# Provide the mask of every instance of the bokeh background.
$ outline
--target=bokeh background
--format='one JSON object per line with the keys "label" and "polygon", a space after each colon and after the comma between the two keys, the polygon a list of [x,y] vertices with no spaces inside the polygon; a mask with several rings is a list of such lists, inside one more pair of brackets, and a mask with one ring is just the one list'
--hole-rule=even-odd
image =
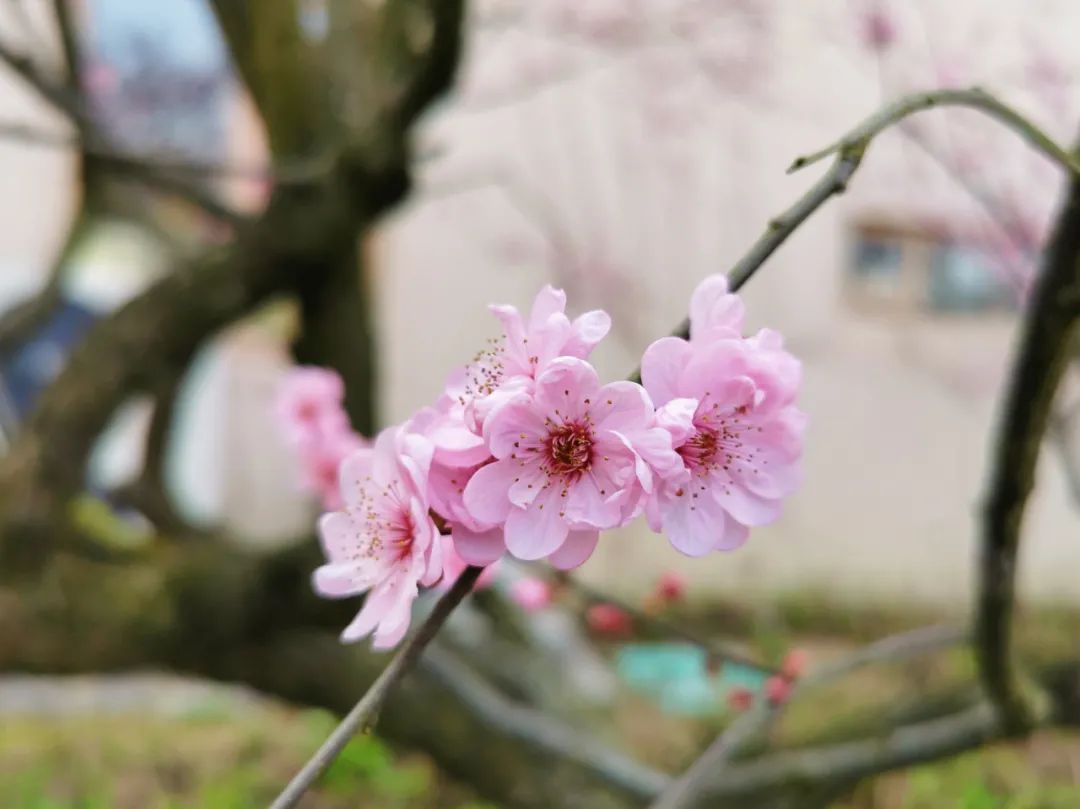
{"label": "bokeh background", "polygon": [[[395,423],[438,395],[447,374],[498,332],[487,303],[527,304],[543,282],[564,287],[573,311],[607,308],[616,324],[594,358],[612,380],[633,370],[644,347],[678,325],[697,280],[727,269],[822,169],[784,173],[795,156],[824,147],[888,100],[927,88],[983,86],[1018,107],[1063,144],[1071,142],[1080,113],[1080,7],[1068,0],[724,0],[478,0],[469,6],[465,57],[452,93],[429,111],[414,132],[414,189],[363,244],[378,339],[380,423]],[[601,593],[774,656],[796,646],[821,660],[893,629],[964,615],[973,595],[979,505],[995,419],[1016,326],[1063,184],[1061,173],[1012,134],[976,112],[945,108],[921,114],[876,139],[848,193],[819,212],[772,258],[744,292],[751,326],[780,329],[805,368],[806,481],[778,524],[757,531],[740,551],[691,561],[639,524],[606,537],[577,578]],[[255,807],[326,733],[330,716],[158,673],[67,680],[10,672],[0,684],[0,805],[18,807]],[[8,69],[1,69],[0,91],[0,312],[54,290],[46,317],[0,349],[0,453],[88,329],[187,259],[230,238],[224,226],[175,199],[87,170],[68,123]],[[259,212],[270,194],[267,138],[205,0],[76,0],[70,4],[81,47],[80,89],[113,148],[204,164],[207,190],[239,212]],[[297,485],[296,463],[276,427],[270,401],[292,362],[289,347],[299,327],[295,303],[281,299],[208,341],[183,380],[167,442],[164,486],[181,520],[251,546],[279,547],[310,531],[318,506]],[[607,729],[646,759],[677,767],[727,715],[724,678],[680,658],[667,679],[639,672],[663,669],[664,643],[606,639],[601,631],[591,694],[608,710]],[[1074,645],[1079,589],[1080,429],[1071,381],[1056,406],[1030,511],[1020,573],[1026,641],[1037,651]],[[1080,806],[1080,746],[1069,738],[1041,736],[1026,746],[999,749],[864,785],[838,806],[890,809]],[[468,785],[453,782],[422,754],[368,736],[357,741],[307,806],[479,806]],[[91,458],[88,489],[105,497],[139,476],[153,407],[135,396],[115,418]],[[0,40],[54,70],[63,66],[52,2],[12,0],[0,6]],[[937,676],[959,676],[968,662],[947,657],[856,683],[837,699],[858,702]],[[301,36],[317,43],[328,36],[328,0],[272,0],[293,6]],[[686,579],[685,597],[658,608],[653,589],[664,570]]]}

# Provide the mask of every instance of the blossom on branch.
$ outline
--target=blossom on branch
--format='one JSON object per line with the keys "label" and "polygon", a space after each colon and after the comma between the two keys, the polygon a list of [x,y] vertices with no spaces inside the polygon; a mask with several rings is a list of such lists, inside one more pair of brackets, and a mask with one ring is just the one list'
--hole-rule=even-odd
{"label": "blossom on branch", "polygon": [[765,525],[779,518],[783,500],[798,487],[805,416],[794,404],[801,382],[801,364],[783,348],[781,335],[764,329],[752,338],[742,338],[730,327],[737,321],[728,314],[738,308],[726,299],[735,297],[719,291],[718,278],[705,280],[695,293],[701,305],[691,308],[691,340],[666,337],[648,347],[641,362],[644,386],[659,407],[682,467],[665,477],[648,501],[647,514],[652,529],[665,533],[675,548],[691,557],[737,547],[745,541],[749,527]]}
{"label": "blossom on branch", "polygon": [[368,593],[362,609],[342,634],[343,641],[354,641],[373,633],[375,648],[391,648],[403,637],[409,626],[412,604],[418,593],[418,585],[434,585],[444,573],[439,532],[429,512],[427,497],[427,477],[432,455],[431,444],[418,435],[406,433],[400,428],[388,428],[379,435],[373,447],[356,451],[341,464],[340,479],[344,509],[323,515],[318,525],[327,563],[316,570],[312,580],[319,595],[335,598]]}
{"label": "blossom on branch", "polygon": [[[652,529],[665,533],[675,548],[691,557],[740,545],[751,528],[777,519],[783,499],[797,487],[805,417],[795,406],[802,370],[775,332],[742,337],[744,306],[720,275],[701,282],[690,301],[690,339],[665,338],[648,347],[642,361],[643,385],[626,380],[603,384],[587,357],[611,327],[607,314],[596,310],[572,320],[565,314],[565,294],[549,286],[539,292],[527,319],[512,306],[492,306],[503,332],[466,367],[453,374],[442,396],[401,425],[382,432],[373,448],[354,449],[342,463],[327,438],[352,435],[341,409],[341,383],[318,369],[302,369],[279,403],[287,429],[313,469],[320,440],[328,446],[318,468],[320,487],[337,471],[341,509],[324,516],[319,526],[328,563],[314,573],[317,592],[332,597],[368,593],[363,608],[342,637],[351,641],[372,633],[376,648],[392,646],[404,635],[419,587],[456,579],[467,565],[490,566],[506,553],[523,560],[546,560],[559,569],[582,565],[595,550],[601,531],[622,527],[645,512]],[[629,629],[629,619],[610,605],[596,605],[586,617],[594,631],[620,635]],[[551,600],[549,587],[514,594],[525,609],[535,609]],[[685,582],[669,574],[658,593],[665,603],[681,599]]]}
{"label": "blossom on branch", "polygon": [[368,443],[352,429],[343,406],[344,386],[340,376],[332,370],[313,366],[301,366],[290,370],[280,385],[275,402],[275,414],[285,436],[299,462],[299,483],[303,490],[317,495],[326,509],[339,509],[342,504],[338,482],[338,470],[345,458]]}

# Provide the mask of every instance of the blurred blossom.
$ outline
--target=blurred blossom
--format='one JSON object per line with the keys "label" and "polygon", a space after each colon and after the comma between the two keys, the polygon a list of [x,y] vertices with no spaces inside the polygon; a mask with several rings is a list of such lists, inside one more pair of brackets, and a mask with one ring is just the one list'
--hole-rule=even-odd
{"label": "blurred blossom", "polygon": [[511,585],[510,594],[511,599],[520,607],[527,612],[536,612],[549,606],[552,600],[552,588],[548,582],[539,578],[530,577],[517,580]]}
{"label": "blurred blossom", "polygon": [[[456,551],[451,536],[445,535],[441,537],[443,561],[443,572],[439,587],[444,590],[449,589],[468,566]],[[495,571],[498,561],[485,568],[474,586],[474,590],[489,587],[494,579]]]}
{"label": "blurred blossom", "polygon": [[805,672],[808,660],[808,655],[805,650],[796,648],[789,651],[785,656],[781,664],[781,673],[783,677],[791,681],[799,679]]}
{"label": "blurred blossom", "polygon": [[655,594],[658,600],[663,603],[672,603],[680,601],[685,597],[687,584],[686,579],[683,575],[674,571],[666,571],[660,578],[657,585]]}
{"label": "blurred blossom", "polygon": [[792,690],[792,685],[790,681],[781,676],[773,676],[768,679],[765,684],[765,696],[772,705],[777,706],[786,702],[790,697]]}
{"label": "blurred blossom", "polygon": [[898,26],[894,16],[883,4],[875,4],[862,14],[860,22],[862,40],[866,46],[875,51],[884,51],[894,44],[898,37]]}
{"label": "blurred blossom", "polygon": [[342,507],[342,499],[338,479],[338,468],[346,457],[367,444],[365,439],[353,431],[343,407],[344,385],[339,375],[332,370],[313,366],[303,366],[291,370],[281,383],[275,402],[277,420],[288,442],[296,454],[299,467],[299,481],[303,490],[319,496],[325,508],[332,510]]}
{"label": "blurred blossom", "polygon": [[613,637],[629,637],[632,633],[632,619],[626,611],[616,605],[608,603],[598,603],[589,607],[586,613],[586,621],[590,629],[598,634]]}
{"label": "blurred blossom", "polygon": [[737,686],[732,688],[728,691],[727,698],[728,706],[734,711],[739,712],[743,712],[747,710],[752,706],[754,699],[753,692],[748,688],[744,686]]}

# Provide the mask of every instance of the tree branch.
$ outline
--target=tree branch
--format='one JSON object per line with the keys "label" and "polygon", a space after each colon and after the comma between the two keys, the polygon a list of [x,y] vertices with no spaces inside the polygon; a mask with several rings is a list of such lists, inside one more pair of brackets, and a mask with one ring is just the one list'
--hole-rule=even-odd
{"label": "tree branch", "polygon": [[573,762],[602,782],[615,785],[628,794],[644,800],[664,789],[671,780],[668,776],[609,748],[583,731],[566,726],[546,714],[513,702],[496,691],[453,655],[436,644],[429,649],[421,664],[452,692],[453,696],[486,725],[509,737],[525,742],[530,749]]}
{"label": "tree branch", "polygon": [[1000,711],[1007,731],[1021,733],[1035,722],[1041,707],[1024,693],[1012,655],[1011,640],[1016,564],[1024,508],[1035,479],[1036,465],[1041,444],[1049,423],[1053,399],[1069,357],[1071,335],[1080,312],[1080,179],[1074,177],[1044,258],[1022,324],[1017,353],[1008,382],[983,514],[983,530],[975,633],[980,669],[987,695]]}
{"label": "tree branch", "polygon": [[979,111],[993,118],[1015,132],[1035,149],[1072,174],[1080,176],[1080,160],[1058,144],[1037,126],[1012,108],[980,88],[948,89],[906,96],[887,106],[867,119],[839,140],[819,151],[796,158],[789,168],[789,173],[799,170],[832,154],[856,148],[864,151],[873,138],[884,130],[916,112],[943,106],[962,106]]}
{"label": "tree branch", "polygon": [[[719,781],[718,774],[735,759],[739,758],[754,741],[762,736],[789,703],[775,705],[764,699],[759,699],[752,708],[729,725],[683,774],[674,780],[649,809],[681,809],[693,805],[707,783]],[[930,626],[884,638],[839,659],[816,669],[807,676],[795,682],[790,699],[796,699],[808,691],[843,678],[862,668],[882,663],[892,663],[918,656],[957,644],[967,638],[967,633],[948,626]]]}
{"label": "tree branch", "polygon": [[353,736],[372,727],[382,706],[397,683],[414,665],[427,645],[435,636],[451,612],[472,590],[484,568],[468,567],[440,599],[425,621],[402,647],[367,691],[316,752],[272,803],[270,809],[289,809],[297,804],[303,795],[338,756]]}
{"label": "tree branch", "polygon": [[[862,160],[863,147],[859,145],[843,147],[838,153],[833,165],[817,182],[787,210],[769,222],[764,232],[728,274],[729,289],[734,292],[739,290],[774,252],[820,207],[834,196],[843,193]],[[689,319],[685,319],[673,335],[688,338],[690,333]],[[633,381],[640,382],[640,368],[629,377]]]}
{"label": "tree branch", "polygon": [[122,171],[154,171],[200,179],[235,179],[282,184],[302,184],[314,181],[330,169],[327,160],[293,161],[274,167],[235,165],[211,161],[200,161],[169,154],[139,153],[113,149],[105,143],[90,141],[61,132],[12,121],[0,122],[0,138],[44,148],[82,151],[103,165]]}
{"label": "tree branch", "polygon": [[[32,89],[55,109],[70,119],[83,141],[93,144],[103,144],[104,140],[84,107],[78,87],[57,86],[37,69],[29,58],[16,52],[0,40],[0,61],[6,64]],[[205,189],[163,170],[139,162],[119,160],[109,164],[116,173],[160,191],[177,195],[214,217],[235,224],[243,222],[245,218],[222,203]]]}
{"label": "tree branch", "polygon": [[76,93],[81,92],[82,82],[82,64],[81,53],[71,13],[70,0],[53,0],[53,6],[63,55],[66,78],[65,84]]}
{"label": "tree branch", "polygon": [[702,637],[678,624],[658,616],[649,615],[634,606],[592,587],[565,571],[558,571],[556,580],[577,592],[591,603],[611,603],[631,617],[640,626],[653,629],[663,636],[678,638],[705,651],[709,663],[730,662],[768,674],[776,673],[775,669],[728,644],[721,643]]}

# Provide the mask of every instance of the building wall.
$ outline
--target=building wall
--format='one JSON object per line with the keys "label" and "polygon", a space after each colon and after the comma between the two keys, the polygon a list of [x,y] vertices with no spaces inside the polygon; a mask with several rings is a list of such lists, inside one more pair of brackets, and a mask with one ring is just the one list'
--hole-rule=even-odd
{"label": "building wall", "polygon": [[[689,292],[703,275],[729,268],[775,215],[791,203],[825,166],[787,177],[783,171],[794,157],[830,142],[882,103],[879,58],[842,36],[852,3],[815,3],[815,12],[778,14],[773,23],[774,72],[761,90],[712,97],[709,120],[677,144],[692,169],[685,177],[664,146],[634,141],[625,124],[627,109],[640,100],[603,72],[518,102],[479,112],[453,109],[432,125],[433,139],[453,156],[429,178],[428,193],[387,228],[380,271],[386,378],[384,401],[387,418],[399,418],[436,395],[446,369],[470,356],[497,329],[483,308],[491,300],[526,306],[539,285],[559,271],[538,251],[525,260],[500,246],[499,233],[527,242],[537,222],[521,223],[521,206],[504,199],[509,184],[548,190],[565,223],[587,244],[598,241],[620,265],[620,282],[602,296],[578,277],[570,292],[579,310],[601,301],[624,324],[595,355],[606,378],[620,378],[636,366],[642,347],[681,321]],[[850,195],[825,207],[776,254],[745,291],[752,325],[779,328],[805,365],[804,406],[811,419],[805,454],[806,482],[775,526],[757,531],[740,551],[703,560],[684,560],[641,523],[605,538],[581,575],[615,590],[638,591],[666,567],[688,574],[698,593],[767,597],[783,591],[820,591],[834,597],[892,602],[916,599],[957,607],[968,603],[973,582],[978,516],[1002,383],[1012,351],[1016,320],[1011,314],[938,315],[922,309],[864,312],[845,295],[854,228],[869,215],[901,223],[978,220],[979,213],[943,171],[901,135],[891,133],[875,143]],[[921,4],[927,35],[976,60],[966,75],[1023,102],[1028,96],[1008,80],[1030,54],[1029,28],[1049,39],[1080,39],[1080,9],[1057,3],[1038,19],[1025,3]],[[1070,500],[1056,454],[1044,454],[1028,519],[1021,571],[1024,593],[1034,599],[1080,601],[1076,503]],[[990,151],[984,175],[1049,211],[1060,184],[1045,177],[1011,133],[999,138],[976,113],[932,112],[918,125],[940,145],[967,141]],[[915,47],[898,89],[932,86],[934,70],[919,63]],[[505,152],[520,161],[483,179],[489,155]],[[977,61],[988,30],[994,39],[984,64]],[[628,149],[635,159],[619,160],[618,149]]]}
{"label": "building wall", "polygon": [[[689,292],[703,275],[728,269],[770,220],[810,184],[820,168],[788,177],[783,170],[794,156],[827,143],[881,103],[883,62],[862,48],[850,30],[852,4],[835,0],[796,13],[779,1],[769,26],[767,73],[747,89],[710,88],[699,98],[674,78],[644,100],[633,92],[643,73],[626,73],[606,56],[582,65],[583,78],[494,105],[451,102],[425,129],[419,145],[444,156],[422,164],[420,194],[373,239],[383,359],[382,405],[385,421],[401,419],[436,396],[449,369],[467,360],[497,329],[483,309],[491,301],[527,306],[539,285],[551,279],[567,287],[576,310],[602,305],[614,312],[619,328],[594,356],[603,375],[617,379],[635,367],[643,347],[682,320]],[[653,581],[659,569],[682,569],[701,595],[769,597],[779,592],[813,590],[844,598],[965,604],[970,595],[979,506],[1000,389],[1016,325],[1010,315],[938,316],[915,308],[868,312],[852,304],[846,292],[854,227],[867,218],[964,221],[973,216],[970,200],[904,138],[894,133],[875,144],[849,195],[823,209],[779,251],[745,291],[751,323],[779,328],[805,364],[804,406],[811,418],[805,457],[806,483],[777,525],[757,531],[743,550],[702,560],[685,560],[641,525],[607,536],[581,575],[614,590],[630,592]],[[242,328],[204,360],[177,443],[183,448],[174,484],[193,496],[199,517],[221,517],[239,532],[265,538],[295,533],[310,508],[293,490],[291,464],[282,448],[265,446],[272,427],[265,403],[287,364],[279,327]],[[70,156],[0,140],[0,302],[8,303],[42,278],[74,206]],[[1038,15],[1019,0],[922,5],[922,19],[938,44],[971,56],[970,78],[979,78],[980,34],[966,23],[976,14],[994,34],[992,75],[1008,75],[1010,52],[1019,65],[1031,28],[1048,41],[1080,41],[1080,9],[1063,3],[1041,4]],[[1027,523],[1021,578],[1031,599],[1080,601],[1077,515],[1053,452],[1046,451]],[[265,148],[245,102],[240,101],[229,145],[230,159],[256,166]],[[10,76],[0,72],[0,110],[5,118],[57,124]],[[984,171],[1007,185],[1028,175],[1029,160],[1022,147],[990,141],[993,164]],[[961,125],[933,112],[925,131],[946,144],[969,136]],[[931,86],[937,79],[915,51],[900,63],[920,68],[891,87]],[[522,42],[512,39],[492,71],[503,76]],[[676,135],[664,140],[645,123],[669,115]],[[1027,197],[1044,204],[1057,188],[1039,181]],[[261,194],[250,186],[235,190],[244,205],[258,206]],[[634,66],[652,77],[661,63]],[[974,144],[986,131],[972,121]],[[910,36],[915,17],[900,15]]]}

